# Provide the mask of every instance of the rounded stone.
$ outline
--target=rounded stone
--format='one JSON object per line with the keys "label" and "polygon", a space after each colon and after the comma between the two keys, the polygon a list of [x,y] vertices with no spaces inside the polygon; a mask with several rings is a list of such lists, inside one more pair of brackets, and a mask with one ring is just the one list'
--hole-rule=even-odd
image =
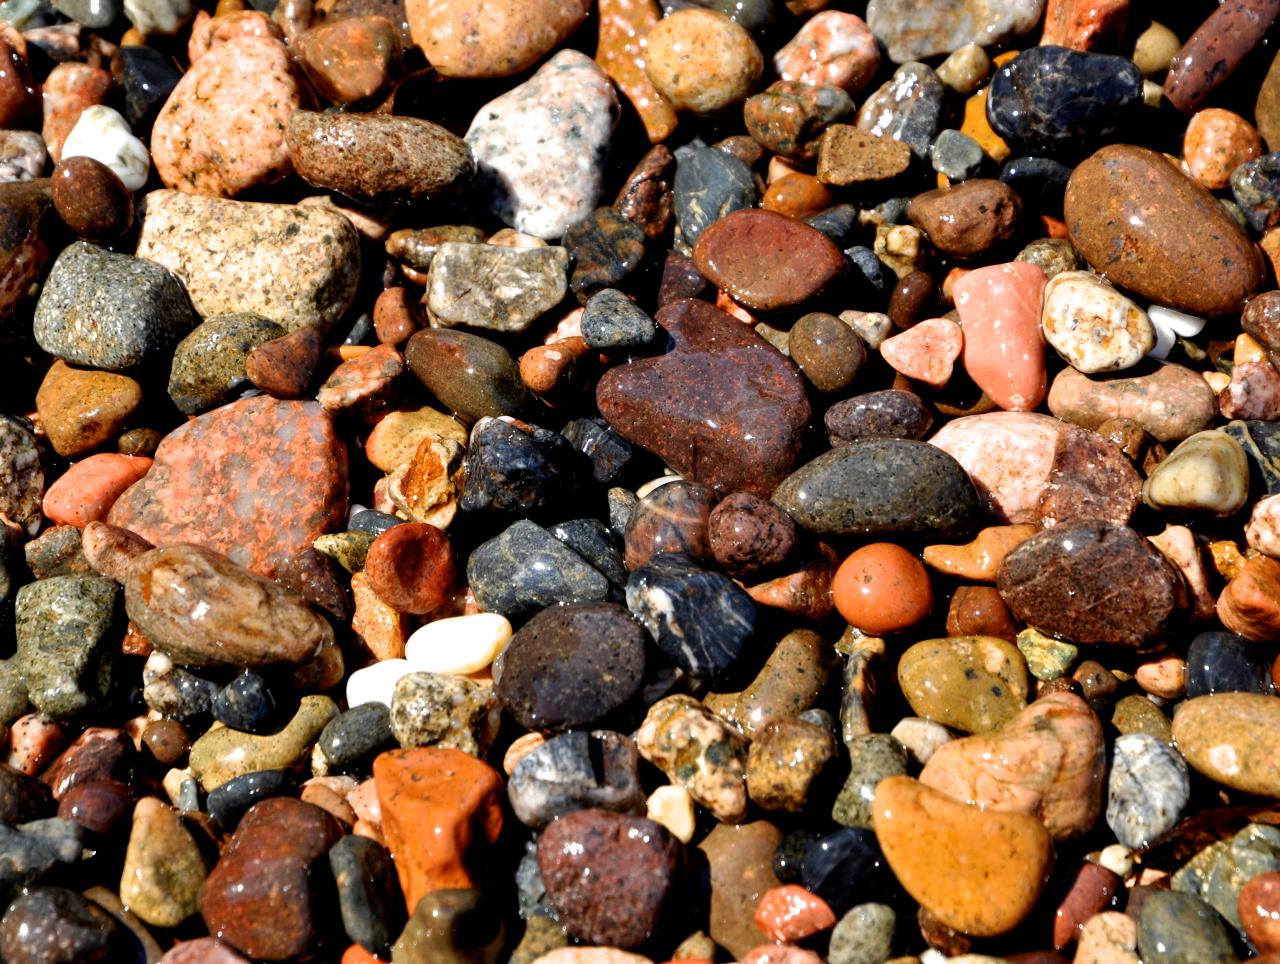
{"label": "rounded stone", "polygon": [[798,536],[794,522],[781,508],[750,493],[736,492],[724,499],[711,511],[708,528],[708,539],[712,555],[725,569],[736,576],[746,577],[782,564],[795,551]]}
{"label": "rounded stone", "polygon": [[52,198],[55,209],[66,225],[79,236],[89,240],[107,240],[121,236],[132,227],[134,215],[133,195],[115,173],[103,163],[87,156],[74,156],[65,159],[56,166],[51,177]]}
{"label": "rounded stone", "polygon": [[580,25],[590,10],[589,0],[486,0],[479,4],[466,0],[410,0],[405,5],[404,16],[414,43],[420,47],[432,66],[444,76],[464,78],[498,78],[516,74],[532,66]]}
{"label": "rounded stone", "polygon": [[1193,768],[1211,779],[1228,787],[1261,796],[1280,796],[1280,763],[1276,759],[1274,748],[1280,729],[1280,701],[1271,696],[1247,693],[1221,693],[1187,700],[1180,704],[1174,716],[1173,737],[1178,749]]}
{"label": "rounded stone", "polygon": [[855,380],[865,364],[867,355],[863,342],[853,330],[833,315],[821,312],[805,314],[793,325],[788,342],[788,353],[815,388],[822,393],[833,393],[845,391]]}
{"label": "rounded stone", "polygon": [[647,35],[646,70],[655,87],[677,109],[702,114],[715,113],[744,100],[763,74],[763,56],[747,31],[727,15],[711,10],[691,8],[677,11],[654,26]]}
{"label": "rounded stone", "polygon": [[933,607],[933,594],[927,571],[915,555],[893,543],[874,543],[857,550],[843,561],[832,582],[832,592],[837,610],[849,624],[869,635],[880,636],[905,630],[925,619]]}
{"label": "rounded stone", "polygon": [[441,529],[427,523],[406,523],[387,530],[376,537],[369,547],[363,570],[371,587],[387,604],[400,611],[420,615],[430,614],[446,602],[457,578],[452,549],[448,537]]}
{"label": "rounded stone", "polygon": [[1028,689],[1026,661],[1017,648],[1006,640],[985,636],[966,636],[922,641],[910,647],[903,655],[898,666],[898,681],[904,695],[917,715],[969,733],[984,733],[1014,719],[1026,706]]}

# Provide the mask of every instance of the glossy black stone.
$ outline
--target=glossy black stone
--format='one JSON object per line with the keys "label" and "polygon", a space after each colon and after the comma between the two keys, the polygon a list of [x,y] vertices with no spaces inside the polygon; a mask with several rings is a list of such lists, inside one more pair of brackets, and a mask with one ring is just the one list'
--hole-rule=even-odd
{"label": "glossy black stone", "polygon": [[385,847],[366,837],[353,834],[342,838],[328,851],[328,860],[336,883],[343,926],[349,938],[373,954],[389,957],[389,948],[403,928],[405,917],[404,899],[390,854]]}
{"label": "glossy black stone", "polygon": [[351,516],[348,526],[351,531],[358,531],[370,533],[376,536],[397,525],[403,524],[405,520],[390,514],[371,509],[363,509]]}
{"label": "glossy black stone", "polygon": [[[848,281],[856,295],[887,300],[898,278],[878,257],[871,248],[864,246],[854,246],[843,251],[851,269],[848,276]],[[882,301],[876,300],[873,304],[883,307]]]}
{"label": "glossy black stone", "polygon": [[1025,205],[1051,215],[1061,217],[1066,186],[1073,169],[1051,158],[1041,157],[1016,157],[1006,162],[1000,171],[999,179],[1015,190]]}
{"label": "glossy black stone", "polygon": [[1275,654],[1273,647],[1251,641],[1235,634],[1224,632],[1204,632],[1195,638],[1187,650],[1186,686],[1188,698],[1225,692],[1237,692],[1269,694],[1273,691],[1271,664]]}
{"label": "glossy black stone", "polygon": [[712,681],[724,674],[738,658],[755,628],[756,614],[754,602],[737,584],[721,573],[703,568],[682,553],[661,553],[633,572],[627,582],[626,597],[628,607],[645,626],[661,650],[684,671],[695,677]]}
{"label": "glossy black stone", "polygon": [[595,482],[605,486],[616,485],[636,458],[636,451],[633,445],[600,418],[581,418],[568,422],[560,431],[570,443],[590,461],[590,470]]}
{"label": "glossy black stone", "polygon": [[390,708],[381,702],[369,702],[346,710],[329,722],[321,732],[317,745],[328,764],[330,772],[367,772],[372,759],[380,750],[394,748],[395,741],[390,723]]}
{"label": "glossy black stone", "polygon": [[1116,55],[1081,52],[1057,46],[1032,46],[996,72],[989,88],[986,108],[988,120],[995,132],[1006,140],[1015,153],[1050,156],[1081,156],[1130,126],[1143,102],[1143,77],[1133,61]]}
{"label": "glossy black stone", "polygon": [[806,888],[824,900],[838,917],[857,904],[875,902],[901,907],[907,899],[888,864],[873,832],[863,828],[846,828],[820,838],[810,847],[801,864],[801,880]]}
{"label": "glossy black stone", "polygon": [[212,704],[212,712],[215,719],[229,727],[245,732],[258,733],[270,728],[275,721],[276,711],[276,702],[265,677],[253,671],[245,670],[218,693]]}
{"label": "glossy black stone", "polygon": [[551,534],[570,547],[617,586],[624,586],[628,577],[620,540],[605,524],[596,519],[576,519],[556,524],[550,528]]}
{"label": "glossy black stone", "polygon": [[564,236],[564,245],[569,251],[573,265],[569,287],[583,304],[596,292],[622,284],[640,264],[645,252],[645,235],[641,227],[611,207],[602,207],[595,210],[586,218],[570,227]]}
{"label": "glossy black stone", "polygon": [[501,613],[511,618],[523,618],[556,603],[607,601],[614,592],[608,578],[545,529],[528,520],[519,520],[499,535],[476,548],[468,560],[467,569],[468,582],[482,610]]}
{"label": "glossy black stone", "polygon": [[118,53],[121,75],[120,81],[125,90],[125,116],[134,132],[140,136],[144,136],[170,94],[183,75],[171,58],[154,47],[141,45],[120,46]]}
{"label": "glossy black stone", "polygon": [[555,509],[577,488],[579,454],[562,434],[536,426],[519,427],[511,422],[496,418],[482,421],[474,430],[465,457],[465,481],[459,505],[464,512],[479,512],[521,516],[545,514]]}
{"label": "glossy black stone", "polygon": [[244,815],[252,806],[263,800],[283,795],[292,791],[294,786],[294,779],[283,770],[264,770],[247,773],[234,778],[219,786],[208,794],[206,809],[209,816],[229,832],[234,830]]}
{"label": "glossy black stone", "polygon": [[853,245],[864,232],[860,221],[858,206],[851,204],[839,204],[805,219],[805,223],[826,235],[839,247],[843,250]]}
{"label": "glossy black stone", "polygon": [[800,884],[802,880],[802,863],[809,850],[822,837],[820,833],[809,830],[794,830],[785,834],[774,853],[772,868],[775,875],[782,884]]}
{"label": "glossy black stone", "polygon": [[746,163],[733,155],[715,148],[690,145],[676,150],[677,168],[673,182],[674,206],[678,229],[683,242],[691,248],[706,227],[733,211],[754,206],[758,200],[754,175]]}

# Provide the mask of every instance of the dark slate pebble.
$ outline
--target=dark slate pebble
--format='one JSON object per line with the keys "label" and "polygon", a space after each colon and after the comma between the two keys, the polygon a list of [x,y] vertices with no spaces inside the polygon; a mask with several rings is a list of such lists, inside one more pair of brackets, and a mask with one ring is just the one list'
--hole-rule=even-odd
{"label": "dark slate pebble", "polygon": [[1264,231],[1280,222],[1280,153],[1271,153],[1242,163],[1231,173],[1230,184],[1233,196],[1251,227],[1260,232]]}
{"label": "dark slate pebble", "polygon": [[755,627],[756,618],[755,603],[737,584],[721,573],[701,568],[689,557],[679,553],[661,553],[633,572],[627,582],[626,597],[628,607],[645,626],[661,650],[684,671],[695,677],[712,680],[724,674],[738,658]]}
{"label": "dark slate pebble", "polygon": [[643,815],[646,809],[646,797],[640,782],[638,752],[632,739],[610,731],[577,731],[554,737],[531,751],[519,761],[509,777],[508,794],[514,813],[525,826],[538,829],[569,812],[592,807],[616,812]]}
{"label": "dark slate pebble", "polygon": [[55,808],[48,786],[36,778],[22,773],[7,765],[0,764],[0,822],[11,825],[23,823],[51,815]]}
{"label": "dark slate pebble", "polygon": [[1145,896],[1138,914],[1138,950],[1144,964],[1233,964],[1237,958],[1222,918],[1205,902],[1190,894],[1172,891],[1152,891]]}
{"label": "dark slate pebble", "polygon": [[353,834],[342,837],[328,852],[328,860],[336,883],[343,926],[349,938],[370,952],[387,957],[392,943],[403,927],[405,920],[404,899],[390,854],[387,849],[375,841],[363,836]]}
{"label": "dark slate pebble", "polygon": [[755,177],[748,165],[738,158],[724,151],[705,146],[689,145],[676,150],[677,168],[673,184],[676,219],[684,243],[692,248],[704,229],[733,211],[754,206],[757,201]]}
{"label": "dark slate pebble", "polygon": [[969,476],[952,457],[928,443],[900,439],[862,438],[829,451],[794,472],[774,492],[773,501],[787,511],[799,525],[815,533],[872,536],[928,536],[935,539],[963,537],[972,531],[979,517],[979,501]]}
{"label": "dark slate pebble", "polygon": [[558,523],[550,528],[551,534],[571,548],[616,585],[620,587],[625,585],[628,575],[619,539],[604,523],[596,519],[576,519]]}
{"label": "dark slate pebble", "polygon": [[396,743],[391,727],[389,706],[379,702],[370,702],[353,707],[343,712],[326,724],[317,741],[317,746],[327,762],[330,772],[368,771],[364,765],[380,750],[394,748]]}
{"label": "dark slate pebble", "polygon": [[1143,101],[1143,80],[1141,72],[1130,59],[1109,54],[1087,53],[1056,46],[1032,46],[997,71],[989,87],[986,109],[990,124],[1015,152],[1049,156],[1078,155],[1093,149],[1098,143],[1127,129]]}
{"label": "dark slate pebble", "polygon": [[150,708],[169,718],[184,722],[203,717],[211,713],[213,703],[221,689],[217,683],[199,676],[181,667],[174,667],[145,684],[143,692],[144,700]]}
{"label": "dark slate pebble", "polygon": [[895,276],[869,247],[856,245],[843,250],[851,270],[848,277],[848,283],[852,286],[855,298],[873,296],[877,298],[888,298],[897,280]]}
{"label": "dark slate pebble", "polygon": [[806,888],[826,901],[836,915],[841,916],[852,906],[870,901],[901,905],[904,895],[872,831],[864,828],[845,828],[820,838],[810,846],[801,863],[800,878]]}
{"label": "dark slate pebble", "polygon": [[376,536],[398,525],[403,524],[405,520],[390,514],[371,509],[362,509],[351,516],[348,524],[351,531],[365,532]]}
{"label": "dark slate pebble", "polygon": [[222,689],[213,700],[211,710],[215,719],[229,727],[245,732],[258,733],[270,727],[276,714],[276,702],[265,677],[251,670],[245,670]]}
{"label": "dark slate pebble", "polygon": [[1051,158],[1043,157],[1017,157],[1009,160],[1001,168],[999,179],[1017,192],[1024,205],[1051,215],[1061,217],[1066,187],[1073,169]]}
{"label": "dark slate pebble", "polygon": [[620,604],[554,605],[537,614],[515,633],[502,654],[494,692],[505,709],[526,729],[567,730],[602,721],[634,699],[643,681],[648,640],[644,630]]}
{"label": "dark slate pebble", "polygon": [[838,447],[865,438],[894,438],[918,441],[928,433],[933,423],[933,416],[918,396],[910,392],[890,389],[856,396],[836,403],[828,409],[824,417],[824,422],[832,447]]}
{"label": "dark slate pebble", "polygon": [[122,84],[125,94],[125,116],[133,130],[140,136],[144,135],[183,74],[168,55],[153,47],[142,45],[124,45],[118,51]]}
{"label": "dark slate pebble", "polygon": [[222,784],[208,794],[206,812],[227,831],[233,831],[250,808],[261,801],[285,795],[294,789],[294,779],[283,770],[262,770],[243,774]]}
{"label": "dark slate pebble", "polygon": [[564,239],[564,245],[569,251],[573,264],[569,286],[581,304],[585,304],[594,293],[621,284],[640,265],[645,252],[645,235],[642,228],[612,207],[600,207],[567,230]]}
{"label": "dark slate pebble", "polygon": [[853,245],[856,238],[862,235],[864,231],[860,219],[860,212],[858,206],[851,204],[839,204],[804,219],[805,223],[826,235],[843,251]]}
{"label": "dark slate pebble", "polygon": [[1187,699],[1224,692],[1237,692],[1269,694],[1273,691],[1271,666],[1274,654],[1272,649],[1232,633],[1211,631],[1199,634],[1192,642],[1187,652],[1186,681]]}
{"label": "dark slate pebble", "polygon": [[12,902],[0,920],[0,957],[9,964],[86,964],[90,962],[110,962],[114,964],[128,964],[142,959],[141,950],[132,934],[99,906],[71,890],[60,887],[39,887],[29,891]]}
{"label": "dark slate pebble", "polygon": [[802,864],[807,853],[823,835],[813,830],[794,830],[786,833],[775,850],[772,862],[773,873],[782,884],[802,884]]}
{"label": "dark slate pebble", "polygon": [[576,489],[577,465],[580,456],[569,441],[560,433],[525,423],[517,423],[500,418],[483,419],[473,429],[465,457],[465,481],[459,505],[463,511],[525,516],[543,514],[552,510]]}
{"label": "dark slate pebble", "polygon": [[581,323],[582,337],[591,348],[603,351],[632,351],[642,349],[654,342],[659,333],[659,328],[652,318],[635,304],[628,296],[614,288],[605,288],[598,291],[587,300]]}
{"label": "dark slate pebble", "polygon": [[976,176],[983,166],[985,155],[980,144],[969,135],[955,129],[947,129],[940,132],[930,150],[930,161],[934,170],[954,181],[962,181]]}
{"label": "dark slate pebble", "polygon": [[583,418],[571,421],[565,425],[561,432],[579,452],[586,456],[590,463],[593,479],[601,485],[613,486],[621,479],[635,458],[635,447],[601,418]]}
{"label": "dark slate pebble", "polygon": [[15,827],[0,822],[0,899],[6,899],[18,888],[40,878],[57,864],[72,865],[82,857],[84,832],[78,823],[61,817],[52,817],[28,822]]}
{"label": "dark slate pebble", "polygon": [[528,520],[519,520],[502,533],[477,547],[468,559],[467,579],[481,609],[517,618],[532,614],[556,603],[583,602],[605,602],[613,592],[607,578],[545,529]]}
{"label": "dark slate pebble", "polygon": [[1224,431],[1238,441],[1248,457],[1250,466],[1250,487],[1255,491],[1265,490],[1267,495],[1280,494],[1280,424],[1255,420],[1246,421],[1234,420],[1223,427]]}

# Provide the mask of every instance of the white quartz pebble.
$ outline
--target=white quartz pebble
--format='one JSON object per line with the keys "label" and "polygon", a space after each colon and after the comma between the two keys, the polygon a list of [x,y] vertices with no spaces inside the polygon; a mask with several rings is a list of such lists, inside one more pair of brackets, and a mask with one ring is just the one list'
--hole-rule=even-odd
{"label": "white quartz pebble", "polygon": [[393,692],[398,681],[404,676],[415,671],[410,663],[403,659],[385,659],[353,672],[348,679],[346,692],[348,705],[351,708],[371,702],[380,702],[390,707]]}
{"label": "white quartz pebble", "polygon": [[950,732],[941,724],[918,717],[907,717],[900,720],[891,731],[891,736],[904,746],[914,759],[923,765],[927,762],[938,748],[952,739]]}
{"label": "white quartz pebble", "polygon": [[689,843],[695,830],[695,814],[692,797],[683,787],[672,785],[658,787],[647,799],[647,817],[665,827],[683,843]]}
{"label": "white quartz pebble", "polygon": [[513,631],[511,624],[504,616],[494,613],[480,613],[436,620],[417,629],[410,637],[406,645],[405,661],[415,671],[443,674],[468,674],[478,672],[489,666],[511,638]]}
{"label": "white quartz pebble", "polygon": [[1156,346],[1156,334],[1148,315],[1129,299],[1096,275],[1083,271],[1060,272],[1045,287],[1042,326],[1046,341],[1076,370],[1086,373],[1117,371],[1132,367]]}
{"label": "white quartz pebble", "polygon": [[132,132],[122,115],[110,107],[95,105],[84,110],[64,142],[61,155],[63,160],[75,156],[86,156],[101,162],[113,171],[130,191],[137,191],[146,183],[150,167],[150,158],[146,147]]}
{"label": "white quartz pebble", "polygon": [[1148,357],[1163,359],[1167,358],[1175,343],[1178,336],[1189,338],[1199,335],[1206,323],[1205,319],[1159,305],[1153,304],[1148,307],[1148,317],[1156,332],[1156,344],[1148,353]]}

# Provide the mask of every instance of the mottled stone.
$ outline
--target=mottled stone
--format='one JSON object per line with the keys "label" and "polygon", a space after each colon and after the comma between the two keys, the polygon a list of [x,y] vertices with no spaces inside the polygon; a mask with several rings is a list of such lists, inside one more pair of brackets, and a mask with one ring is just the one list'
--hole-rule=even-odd
{"label": "mottled stone", "polygon": [[387,17],[373,14],[365,16],[349,16],[327,20],[294,37],[290,48],[295,51],[300,65],[315,88],[327,100],[344,105],[374,97],[384,90],[399,59],[401,45],[397,29]]}
{"label": "mottled stone", "polygon": [[600,207],[570,227],[565,233],[564,244],[573,264],[569,287],[583,305],[596,292],[623,283],[639,266],[645,254],[645,232],[642,227],[612,207]]}
{"label": "mottled stone", "polygon": [[797,82],[779,81],[770,86],[767,90],[748,99],[744,108],[744,122],[749,133],[763,146],[777,154],[787,157],[810,160],[818,156],[820,139],[826,126],[853,111],[853,106],[848,94],[838,87]]}
{"label": "mottled stone", "polygon": [[1280,12],[1280,7],[1272,0],[1233,0],[1213,10],[1173,58],[1164,86],[1165,97],[1178,109],[1190,113],[1201,105],[1219,85],[1229,78],[1249,53],[1259,45]]}
{"label": "mottled stone", "polygon": [[906,171],[911,161],[911,149],[909,145],[891,136],[875,133],[845,124],[832,124],[822,133],[817,152],[817,177],[823,184],[840,187],[891,180]]}
{"label": "mottled stone", "polygon": [[1136,365],[1155,345],[1155,330],[1145,312],[1104,281],[1091,273],[1067,270],[1055,275],[1046,286],[1042,322],[1046,341],[1076,370],[1089,374],[1126,369]]}
{"label": "mottled stone", "polygon": [[1176,746],[1192,767],[1209,778],[1226,786],[1246,792],[1266,796],[1276,795],[1280,784],[1280,770],[1270,749],[1280,726],[1280,703],[1274,697],[1247,693],[1222,693],[1188,700],[1180,704],[1174,716],[1173,733]]}
{"label": "mottled stone", "polygon": [[390,729],[403,748],[432,747],[455,749],[479,757],[486,752],[494,737],[497,727],[498,703],[491,686],[481,684],[462,676],[424,672],[410,672],[396,681],[390,702]]}
{"label": "mottled stone", "polygon": [[32,705],[46,716],[62,718],[93,710],[105,700],[112,686],[118,645],[119,588],[113,581],[97,575],[68,575],[40,580],[19,588],[14,605],[17,647],[16,659]]}
{"label": "mottled stone", "polygon": [[744,739],[703,705],[687,695],[676,695],[664,698],[651,706],[637,734],[636,740],[640,754],[664,772],[672,782],[685,788],[696,801],[705,807],[719,820],[732,823],[742,822],[747,812],[745,773],[748,746]]}
{"label": "mottled stone", "polygon": [[567,813],[589,807],[636,815],[645,809],[645,799],[639,776],[637,749],[630,739],[609,731],[578,731],[554,737],[535,747],[517,763],[511,772],[507,790],[513,811],[526,826],[538,829]]}
{"label": "mottled stone", "polygon": [[505,348],[483,337],[459,331],[428,329],[416,333],[410,338],[405,354],[410,369],[444,407],[468,419],[514,413],[524,404],[528,396],[515,362]]}
{"label": "mottled stone", "polygon": [[600,29],[596,58],[598,64],[628,99],[640,117],[650,141],[656,144],[666,139],[676,128],[677,120],[674,108],[657,89],[645,71],[647,35],[663,14],[655,0],[603,0],[598,5]]}
{"label": "mottled stone", "polygon": [[192,744],[189,761],[190,769],[206,791],[211,791],[240,776],[262,770],[282,770],[295,766],[309,756],[312,746],[325,727],[339,713],[336,705],[329,697],[310,695],[302,698],[292,718],[277,732],[260,735],[246,733],[217,724]]}
{"label": "mottled stone", "polygon": [[139,801],[135,809],[120,882],[120,898],[130,912],[146,922],[159,927],[174,927],[197,911],[200,888],[206,876],[206,865],[195,840],[182,824],[179,812],[154,798],[147,797]]}
{"label": "mottled stone", "polygon": [[[1202,185],[1181,173],[1162,156],[1144,148],[1128,145],[1111,145],[1096,152],[1077,167],[1067,187],[1064,210],[1071,241],[1090,264],[1112,281],[1168,307],[1198,315],[1217,315],[1236,311],[1261,284],[1264,269],[1262,255],[1222,206]],[[1180,244],[1180,225],[1197,224],[1196,241]]]}
{"label": "mottled stone", "polygon": [[763,57],[748,31],[723,12],[692,7],[673,12],[653,27],[647,35],[646,70],[655,87],[676,109],[701,114],[714,114],[741,102],[755,86],[763,71]]}
{"label": "mottled stone", "polygon": [[41,136],[34,131],[6,130],[0,137],[0,183],[7,183],[29,181],[40,177],[46,168],[49,159],[45,144]]}
{"label": "mottled stone", "polygon": [[[192,541],[221,552],[252,571],[271,577],[293,555],[310,547],[315,537],[338,526],[346,511],[346,449],[335,433],[330,416],[314,402],[283,402],[261,396],[236,402],[194,419],[169,434],[159,446],[152,470],[115,503],[107,522],[131,530],[156,545]],[[222,498],[228,491],[237,493],[231,502]]]}
{"label": "mottled stone", "polygon": [[235,314],[214,317],[198,326],[180,342],[174,352],[169,379],[168,392],[178,409],[189,416],[233,400],[249,380],[246,371],[247,355],[256,347],[279,337],[285,333],[281,326],[253,315]]}
{"label": "mottled stone", "polygon": [[671,225],[674,214],[674,196],[672,182],[676,157],[664,144],[657,144],[641,158],[624,183],[613,205],[625,217],[642,227],[646,239],[661,237]]}
{"label": "mottled stone", "polygon": [[838,402],[828,409],[824,417],[824,424],[833,448],[866,437],[885,437],[918,440],[932,427],[932,416],[922,401],[912,392],[891,389],[857,396]]}
{"label": "mottled stone", "polygon": [[449,0],[411,0],[404,9],[413,41],[441,74],[451,77],[480,78],[504,77],[519,73],[534,64],[573,32],[587,15],[591,5],[585,0],[542,0],[532,7],[518,0],[487,0],[481,7]]}
{"label": "mottled stone", "polygon": [[893,939],[896,923],[896,915],[890,906],[879,903],[864,903],[850,908],[838,922],[832,932],[828,953],[828,964],[881,964],[889,959],[892,953]]}
{"label": "mottled stone", "polygon": [[946,88],[933,70],[922,62],[904,63],[859,109],[856,126],[875,135],[906,143],[918,158],[928,161],[930,148],[940,124]]}
{"label": "mottled stone", "polygon": [[433,259],[426,303],[431,317],[439,327],[465,326],[505,333],[520,333],[563,299],[567,290],[568,248],[556,246],[523,249],[485,244],[447,242],[439,247]]}
{"label": "mottled stone", "polygon": [[[45,476],[37,440],[25,421],[6,415],[0,415],[0,517],[14,524],[33,536],[39,529],[42,519],[41,506],[45,488]],[[4,583],[8,583],[7,572]],[[2,595],[9,595],[7,590]]]}
{"label": "mottled stone", "polygon": [[850,772],[833,804],[831,816],[834,821],[844,827],[870,828],[872,824],[871,805],[877,784],[887,777],[907,774],[907,749],[891,734],[871,733],[859,736],[846,743],[850,759]]}
{"label": "mottled stone", "polygon": [[[707,227],[733,211],[753,207],[757,201],[755,178],[749,165],[728,152],[706,146],[690,145],[676,151],[677,165],[673,183],[675,217],[680,235],[686,245],[693,246]],[[659,298],[663,306],[679,298],[696,297],[698,292],[691,290],[669,298]],[[696,276],[698,284],[705,283],[690,263],[688,269]]]}
{"label": "mottled stone", "polygon": [[658,358],[638,360],[609,370],[599,383],[596,397],[601,413],[611,426],[630,441],[652,451],[686,477],[723,493],[740,489],[767,496],[793,466],[799,453],[801,431],[811,415],[802,378],[794,365],[750,329],[704,302],[682,301],[659,310],[657,321],[674,339],[674,350]]}
{"label": "mottled stone", "polygon": [[804,22],[793,38],[780,48],[773,58],[774,68],[783,81],[817,85],[830,85],[842,88],[852,94],[860,92],[874,76],[880,64],[880,50],[875,37],[862,18],[847,12],[832,10],[822,10]]}
{"label": "mottled stone", "polygon": [[872,0],[867,9],[867,18],[870,28],[885,45],[893,62],[899,63],[952,52],[972,42],[985,46],[999,45],[1030,32],[1039,23],[1045,0],[1019,0],[1003,4],[990,0],[949,0],[939,3],[922,0]]}
{"label": "mottled stone", "polygon": [[1122,844],[1135,849],[1148,846],[1176,824],[1190,797],[1190,783],[1186,765],[1179,753],[1165,741],[1146,733],[1131,733],[1121,737],[1115,742],[1109,779],[1106,815],[1107,824]]}
{"label": "mottled stone", "polygon": [[605,351],[633,351],[650,345],[659,334],[659,329],[651,317],[622,292],[612,288],[605,288],[592,294],[586,303],[582,321],[583,338],[590,347]]}
{"label": "mottled stone", "polygon": [[604,602],[610,598],[611,590],[607,577],[546,530],[527,520],[520,520],[473,551],[467,563],[467,578],[481,610],[517,617],[529,615],[553,604]]}
{"label": "mottled stone", "polygon": [[71,890],[60,887],[31,887],[8,906],[0,923],[0,954],[15,964],[38,964],[55,961],[101,961],[133,959],[138,952],[138,944],[125,927],[100,906]]}
{"label": "mottled stone", "polygon": [[923,641],[912,646],[903,655],[898,667],[898,682],[916,715],[971,733],[988,732],[1014,719],[1026,706],[1028,692],[1026,662],[1016,647],[1002,639],[984,636],[967,636]]}
{"label": "mottled stone", "polygon": [[748,755],[746,770],[747,789],[751,800],[763,809],[797,812],[804,811],[817,795],[816,783],[837,755],[837,743],[829,729],[816,723],[801,719],[776,718],[769,721],[755,733]]}

